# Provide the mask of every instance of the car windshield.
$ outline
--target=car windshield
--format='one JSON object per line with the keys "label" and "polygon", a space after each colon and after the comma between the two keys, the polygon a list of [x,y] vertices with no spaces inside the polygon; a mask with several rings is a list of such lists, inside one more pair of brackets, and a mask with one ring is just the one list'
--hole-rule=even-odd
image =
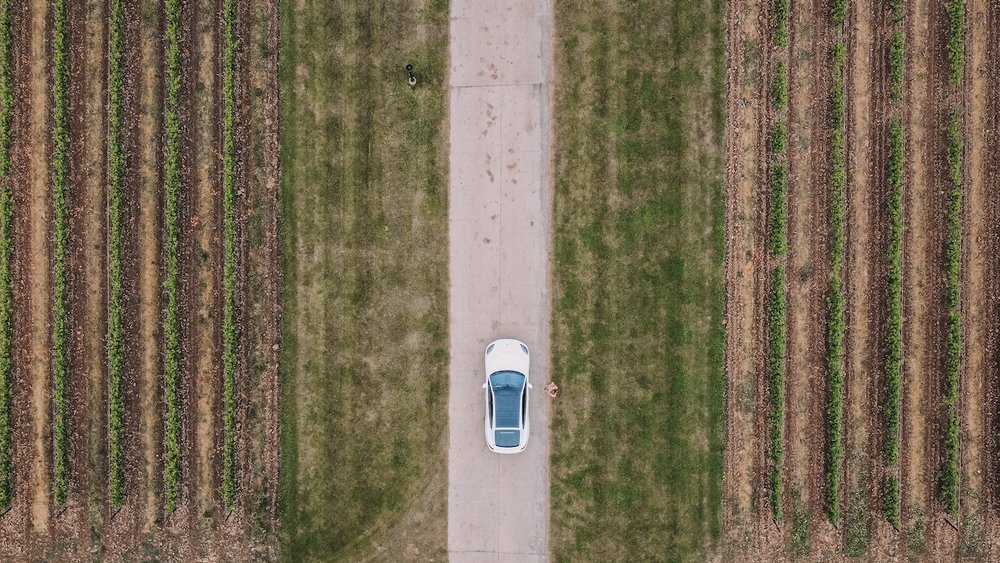
{"label": "car windshield", "polygon": [[490,377],[490,382],[495,398],[496,428],[519,428],[520,416],[521,393],[525,383],[525,376],[519,372],[509,371],[494,372]]}

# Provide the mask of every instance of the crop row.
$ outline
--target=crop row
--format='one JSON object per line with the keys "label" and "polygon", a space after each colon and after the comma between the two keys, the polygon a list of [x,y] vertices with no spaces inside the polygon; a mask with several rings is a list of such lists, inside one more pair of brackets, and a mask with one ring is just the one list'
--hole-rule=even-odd
{"label": "crop row", "polygon": [[179,93],[181,80],[180,71],[180,0],[165,0],[165,29],[164,33],[166,68],[164,180],[164,314],[163,322],[164,338],[163,366],[164,404],[164,497],[166,511],[171,512],[175,509],[180,495],[181,429],[181,402],[179,386],[180,374],[180,334],[178,284],[179,271],[180,147]]}
{"label": "crop row", "polygon": [[12,320],[13,288],[11,272],[13,245],[11,224],[13,213],[13,198],[9,174],[11,170],[11,127],[13,107],[11,46],[12,42],[11,15],[11,0],[0,0],[0,513],[10,507],[13,494],[13,467],[12,450],[13,438],[11,408],[12,378],[12,339],[13,325]]}
{"label": "crop row", "polygon": [[962,239],[961,220],[963,177],[962,165],[963,155],[963,143],[961,127],[961,109],[954,108],[949,119],[947,156],[949,179],[949,204],[947,222],[946,262],[947,332],[944,396],[946,411],[945,458],[941,473],[941,492],[946,512],[956,514],[958,506],[959,424],[958,402],[959,396],[959,381],[962,357],[961,288],[960,272]]}
{"label": "crop row", "polygon": [[108,44],[109,92],[107,149],[108,153],[108,225],[107,229],[108,251],[108,273],[109,287],[107,352],[109,419],[109,497],[111,506],[118,509],[125,499],[123,458],[124,400],[122,386],[124,362],[123,308],[122,301],[122,194],[126,157],[122,144],[123,69],[122,65],[124,0],[110,0],[109,37]]}
{"label": "crop row", "polygon": [[[785,275],[784,256],[787,250],[787,193],[788,175],[785,157],[787,142],[787,132],[782,115],[788,100],[788,83],[786,65],[783,58],[779,55],[776,62],[772,87],[772,103],[775,117],[768,142],[769,155],[771,160],[770,187],[770,247],[772,258],[777,262],[773,271],[771,293],[768,305],[768,374],[771,398],[771,412],[769,420],[771,447],[771,468],[769,479],[772,513],[775,522],[782,522],[782,471],[784,456],[785,379],[786,326]],[[775,49],[779,49],[787,44],[790,3],[786,0],[775,0],[776,27],[774,38]]]}
{"label": "crop row", "polygon": [[837,524],[840,518],[839,498],[842,450],[842,405],[844,318],[844,297],[841,273],[844,250],[844,207],[845,193],[844,117],[845,111],[844,74],[845,46],[840,33],[832,48],[833,67],[831,160],[832,164],[831,183],[831,248],[832,254],[830,295],[828,301],[827,350],[827,372],[829,395],[826,412],[827,446],[828,461],[826,467],[827,496],[826,501],[828,516],[832,523]]}
{"label": "crop row", "polygon": [[953,83],[959,82],[963,76],[965,52],[965,0],[950,0],[944,5],[948,16],[947,41],[947,52],[949,64],[949,76]]}
{"label": "crop row", "polygon": [[53,60],[52,83],[53,148],[51,170],[53,218],[52,342],[53,414],[53,501],[58,508],[66,502],[68,470],[67,381],[69,374],[67,310],[68,306],[67,268],[68,240],[69,234],[67,204],[67,175],[69,151],[69,132],[67,122],[68,103],[67,92],[68,71],[67,66],[67,25],[65,0],[56,0],[53,4],[53,27],[52,44]]}
{"label": "crop row", "polygon": [[883,487],[883,509],[886,520],[898,530],[900,525],[900,483],[898,475],[903,355],[902,316],[902,250],[904,225],[903,203],[905,152],[904,133],[902,121],[898,114],[903,95],[905,60],[905,38],[902,22],[905,16],[905,5],[903,0],[892,0],[892,10],[894,31],[890,48],[889,82],[894,114],[890,117],[889,136],[889,157],[887,171],[889,192],[888,197],[889,218],[887,296],[888,316],[886,322],[887,352],[885,360],[886,398],[884,409],[884,419],[886,438],[883,452],[887,473]]}
{"label": "crop row", "polygon": [[786,345],[786,304],[784,295],[785,277],[785,266],[780,264],[774,267],[772,282],[772,289],[768,309],[769,351],[769,377],[772,402],[772,410],[769,422],[771,443],[771,460],[772,464],[769,481],[773,519],[777,522],[782,522],[782,490],[781,469],[783,464],[784,424],[785,357]]}
{"label": "crop row", "polygon": [[224,293],[223,316],[224,426],[223,500],[228,511],[234,507],[236,489],[235,420],[236,329],[235,316],[236,298],[235,213],[236,197],[235,174],[235,82],[236,44],[235,29],[235,0],[223,0],[223,86],[224,113],[223,134],[223,204],[224,236],[223,279]]}
{"label": "crop row", "polygon": [[902,377],[902,258],[904,158],[904,138],[902,124],[898,116],[893,116],[890,123],[888,177],[890,190],[888,204],[889,213],[888,284],[887,355],[885,364],[887,395],[884,409],[886,432],[884,456],[889,473],[885,486],[885,514],[888,521],[898,528],[900,502],[898,477],[893,471],[898,462],[901,401],[900,397]]}

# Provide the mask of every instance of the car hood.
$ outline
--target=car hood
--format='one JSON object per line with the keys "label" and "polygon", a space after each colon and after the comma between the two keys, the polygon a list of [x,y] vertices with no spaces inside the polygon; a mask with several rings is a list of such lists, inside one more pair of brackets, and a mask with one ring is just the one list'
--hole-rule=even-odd
{"label": "car hood", "polygon": [[492,348],[485,356],[486,376],[499,371],[516,371],[528,377],[528,372],[530,361],[529,354],[523,349],[520,341],[513,339],[501,339],[491,343]]}

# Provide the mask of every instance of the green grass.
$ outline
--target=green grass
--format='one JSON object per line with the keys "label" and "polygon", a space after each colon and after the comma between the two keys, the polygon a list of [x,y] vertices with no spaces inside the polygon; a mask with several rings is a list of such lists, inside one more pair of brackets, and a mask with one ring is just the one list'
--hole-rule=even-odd
{"label": "green grass", "polygon": [[122,374],[124,367],[124,351],[122,265],[122,224],[123,198],[122,194],[126,157],[122,144],[123,96],[123,34],[124,0],[110,0],[108,55],[109,83],[107,148],[108,152],[108,225],[107,229],[108,251],[108,281],[109,287],[107,353],[109,418],[108,439],[109,443],[108,496],[113,509],[119,508],[125,500],[123,447],[124,429],[124,399],[122,385]]}
{"label": "green grass", "polygon": [[235,125],[236,17],[234,0],[224,0],[222,9],[223,21],[222,29],[223,45],[223,186],[223,341],[222,353],[223,373],[223,406],[224,432],[222,495],[226,509],[231,511],[234,507],[236,492],[236,414],[235,379],[237,363],[235,310],[236,306],[236,252],[235,248],[236,228],[236,196],[235,173],[236,161],[234,131]]}
{"label": "green grass", "polygon": [[52,438],[53,458],[52,492],[54,505],[59,508],[65,504],[67,494],[69,465],[67,415],[67,380],[69,376],[69,349],[67,317],[68,299],[67,259],[69,240],[67,197],[67,175],[69,152],[69,131],[67,122],[68,104],[67,81],[68,77],[67,58],[67,28],[65,0],[56,0],[53,4],[52,49],[52,128],[53,148],[51,164],[51,180],[53,215],[52,238],[52,375],[53,385],[52,392],[53,414]]}
{"label": "green grass", "polygon": [[705,560],[720,536],[724,398],[722,309],[723,301],[724,190],[722,186],[725,56],[723,2],[669,0],[641,6],[611,2],[555,5],[554,166],[552,377],[565,390],[553,404],[551,448],[551,551],[555,561]]}
{"label": "green grass", "polygon": [[[299,7],[291,0],[281,2],[280,78],[282,175],[280,232],[282,269],[281,480],[279,495],[281,558],[290,561],[365,560],[378,543],[385,558],[416,546],[422,559],[446,560],[448,343],[447,162],[446,103],[448,7],[445,1],[434,0],[417,9],[411,2],[316,2]],[[410,89],[403,66],[413,61],[420,85]]]}
{"label": "green grass", "polygon": [[181,0],[166,0],[164,4],[165,23],[164,34],[166,89],[164,110],[165,136],[164,156],[163,289],[163,376],[164,398],[164,496],[165,510],[169,513],[175,509],[179,500],[181,481],[181,457],[180,332],[178,284],[179,280],[179,224],[181,179],[180,174],[180,122],[178,108],[181,79],[180,60],[180,20]]}
{"label": "green grass", "polygon": [[963,161],[962,110],[954,107],[949,118],[947,156],[949,179],[949,203],[947,220],[946,263],[946,297],[947,309],[944,400],[946,411],[946,424],[944,440],[945,459],[941,468],[940,479],[941,494],[946,512],[953,515],[957,514],[959,505],[959,414],[960,378],[963,347],[961,309],[961,271],[963,178],[962,165]]}
{"label": "green grass", "polygon": [[838,36],[832,50],[833,66],[831,159],[832,163],[831,186],[831,285],[828,303],[827,338],[827,381],[829,394],[826,411],[826,434],[827,452],[826,475],[826,505],[828,518],[835,526],[840,520],[840,496],[842,455],[842,427],[844,320],[845,301],[841,274],[844,250],[845,179],[844,126],[845,103],[844,92],[844,62],[846,53],[843,39]]}
{"label": "green grass", "polygon": [[11,403],[13,370],[12,347],[13,323],[12,313],[13,297],[12,265],[13,243],[12,221],[13,217],[13,194],[9,175],[11,171],[11,128],[14,101],[12,89],[12,47],[11,0],[0,0],[0,512],[11,506],[14,489],[13,439],[12,407]]}

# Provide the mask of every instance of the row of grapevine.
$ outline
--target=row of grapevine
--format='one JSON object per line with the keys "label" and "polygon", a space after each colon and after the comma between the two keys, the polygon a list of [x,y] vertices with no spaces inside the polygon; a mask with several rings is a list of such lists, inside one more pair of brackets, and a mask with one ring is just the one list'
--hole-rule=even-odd
{"label": "row of grapevine", "polygon": [[52,345],[53,411],[53,497],[55,506],[60,507],[66,502],[68,473],[67,382],[69,375],[69,360],[67,314],[68,302],[67,260],[69,232],[67,206],[67,175],[69,151],[69,133],[67,121],[68,104],[67,83],[68,79],[67,58],[67,28],[65,0],[54,0],[53,12],[52,50],[53,54],[52,87],[53,145],[51,178],[53,211]]}
{"label": "row of grapevine", "polygon": [[123,187],[126,158],[122,143],[123,97],[123,36],[124,0],[110,0],[108,55],[109,80],[108,85],[108,179],[107,194],[108,200],[107,233],[108,255],[108,281],[109,285],[107,351],[109,419],[109,497],[111,506],[116,510],[125,500],[123,454],[124,422],[124,401],[122,385],[124,365],[124,349],[122,287],[122,235]]}
{"label": "row of grapevine", "polygon": [[11,8],[12,0],[0,0],[0,513],[10,507],[13,494],[13,438],[11,404],[13,368],[12,347],[13,319],[13,286],[12,279],[13,235],[11,225],[13,214],[13,194],[9,175],[11,171],[11,128],[13,108],[11,47],[12,43]]}
{"label": "row of grapevine", "polygon": [[[787,106],[788,94],[787,72],[784,60],[779,52],[772,84],[772,100],[775,116],[768,144],[770,156],[770,248],[772,259],[776,262],[772,274],[772,287],[768,307],[768,370],[771,400],[770,433],[771,468],[769,482],[773,519],[777,522],[782,521],[782,469],[784,462],[785,381],[786,329],[785,267],[784,256],[787,250],[787,205],[788,175],[785,154],[787,143],[787,134],[783,114]],[[775,25],[774,40],[776,53],[788,43],[788,23],[790,6],[788,0],[775,0]]]}
{"label": "row of grapevine", "polygon": [[227,510],[232,510],[235,501],[236,481],[235,375],[237,362],[235,309],[236,305],[236,257],[235,240],[236,236],[235,213],[236,199],[234,130],[235,126],[236,19],[235,0],[224,0],[223,7],[222,39],[223,43],[223,101],[224,105],[223,138],[223,278],[224,301],[223,306],[223,354],[224,394],[224,455],[222,488],[223,498]]}
{"label": "row of grapevine", "polygon": [[165,267],[163,284],[164,300],[163,330],[164,334],[163,367],[164,405],[164,492],[166,512],[173,512],[179,499],[181,477],[180,473],[181,457],[180,331],[178,287],[179,272],[180,152],[180,120],[178,108],[181,79],[180,72],[180,0],[165,0],[165,27],[164,36],[166,73],[164,183],[164,232],[163,251]]}
{"label": "row of grapevine", "polygon": [[900,484],[899,477],[900,427],[903,352],[902,329],[902,282],[903,200],[905,153],[903,124],[899,116],[903,90],[905,43],[902,22],[905,12],[902,0],[895,0],[891,7],[895,29],[890,46],[889,82],[894,115],[890,118],[888,168],[888,206],[889,216],[887,296],[888,314],[886,325],[887,349],[885,361],[886,399],[884,410],[886,439],[883,453],[886,466],[886,478],[883,489],[884,513],[888,522],[898,529],[900,524]]}
{"label": "row of grapevine", "polygon": [[829,395],[826,412],[827,453],[826,476],[826,502],[828,517],[832,523],[837,524],[840,518],[839,494],[841,481],[842,445],[843,356],[845,326],[844,319],[845,300],[842,278],[842,269],[844,250],[845,182],[846,175],[844,138],[845,132],[845,73],[844,66],[846,51],[843,34],[843,24],[846,13],[843,0],[837,0],[832,7],[836,38],[832,49],[833,71],[831,118],[832,125],[831,152],[832,171],[831,176],[831,283],[828,304],[827,345],[827,374]]}
{"label": "row of grapevine", "polygon": [[[949,119],[947,137],[948,190],[947,232],[945,262],[946,303],[947,307],[944,400],[946,411],[944,446],[944,460],[940,478],[942,498],[946,512],[953,515],[957,513],[959,501],[959,407],[960,380],[963,346],[961,310],[962,211],[963,189],[963,157],[962,108],[953,107]],[[949,63],[949,78],[953,84],[961,84],[964,74],[965,0],[950,0],[945,6],[948,17],[947,44]]]}
{"label": "row of grapevine", "polygon": [[947,305],[945,382],[943,399],[946,407],[945,456],[941,477],[942,498],[947,512],[954,515],[958,511],[959,467],[959,382],[962,358],[961,287],[961,257],[962,237],[961,216],[963,192],[963,141],[961,127],[961,109],[954,108],[949,119],[947,155],[949,179],[949,202],[947,222],[946,263],[946,301]]}

